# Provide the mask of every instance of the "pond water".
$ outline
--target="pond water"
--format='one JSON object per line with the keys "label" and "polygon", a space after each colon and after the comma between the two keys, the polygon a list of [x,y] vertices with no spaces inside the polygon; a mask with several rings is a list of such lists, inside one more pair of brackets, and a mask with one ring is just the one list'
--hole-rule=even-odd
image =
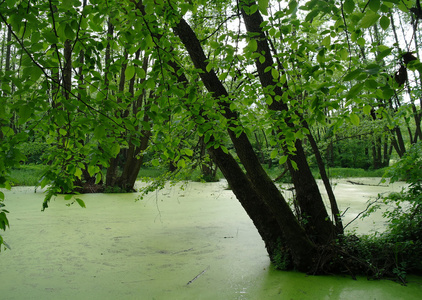
{"label": "pond water", "polygon": [[[62,196],[56,197],[45,212],[40,211],[43,198],[42,192],[34,193],[34,187],[17,187],[5,192],[11,227],[4,234],[4,238],[12,249],[0,253],[0,299],[420,299],[422,292],[422,277],[411,276],[407,287],[388,280],[370,281],[363,277],[353,280],[348,276],[309,276],[301,273],[276,271],[271,267],[264,245],[252,223],[224,181],[217,183],[190,183],[182,190],[177,187],[169,187],[162,191],[150,194],[140,201],[134,201],[138,194],[90,194],[81,196],[87,207],[83,209],[76,203],[68,207]],[[348,208],[345,217],[345,224],[365,208],[368,198],[384,192],[401,189],[399,184],[390,187],[353,185],[345,180],[339,180],[334,187],[342,211]],[[369,220],[354,222],[349,228],[358,232],[366,232],[383,228],[383,222],[378,215]]]}

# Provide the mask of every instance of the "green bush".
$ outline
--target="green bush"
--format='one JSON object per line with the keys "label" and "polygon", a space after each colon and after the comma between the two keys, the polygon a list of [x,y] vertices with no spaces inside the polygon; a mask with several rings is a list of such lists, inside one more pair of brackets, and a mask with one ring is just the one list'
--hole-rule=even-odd
{"label": "green bush", "polygon": [[49,146],[47,143],[39,141],[35,141],[33,142],[26,142],[19,145],[19,148],[22,154],[26,156],[26,160],[25,163],[32,164],[38,164],[42,163],[43,159],[44,152],[48,150]]}
{"label": "green bush", "polygon": [[[388,220],[388,228],[386,232],[372,236],[365,236],[353,241],[352,243],[348,243],[346,237],[344,246],[348,249],[348,253],[357,258],[358,262],[366,262],[368,267],[375,277],[394,276],[404,282],[407,272],[422,272],[422,169],[422,143],[420,142],[412,147],[402,158],[385,172],[385,178],[390,178],[390,182],[395,182],[400,180],[404,180],[408,183],[408,187],[399,192],[391,193],[380,198],[384,204],[391,208],[384,213],[384,217]],[[379,204],[370,209],[369,214],[381,206]]]}

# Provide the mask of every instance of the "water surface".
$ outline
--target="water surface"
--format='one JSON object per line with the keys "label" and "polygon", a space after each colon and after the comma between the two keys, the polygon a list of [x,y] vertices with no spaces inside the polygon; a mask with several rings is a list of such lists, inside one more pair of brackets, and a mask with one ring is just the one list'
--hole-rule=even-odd
{"label": "water surface", "polygon": [[[88,208],[84,209],[75,204],[68,207],[63,197],[56,197],[45,212],[40,212],[43,194],[27,187],[17,187],[5,192],[11,227],[3,236],[13,249],[0,253],[0,299],[419,299],[422,291],[422,278],[413,276],[407,288],[389,280],[369,281],[362,277],[355,281],[347,276],[308,276],[301,273],[276,271],[271,267],[264,245],[252,223],[230,190],[225,190],[226,182],[215,183],[189,183],[184,190],[174,187],[155,193],[150,194],[141,201],[135,202],[136,194],[91,194],[81,196]],[[364,209],[368,198],[386,190],[399,189],[400,186],[391,187],[357,186],[343,180],[337,183],[335,191],[340,201],[341,210],[348,208],[346,219],[352,219],[360,210]],[[383,228],[382,219],[376,219],[352,224],[351,229],[361,232]]]}

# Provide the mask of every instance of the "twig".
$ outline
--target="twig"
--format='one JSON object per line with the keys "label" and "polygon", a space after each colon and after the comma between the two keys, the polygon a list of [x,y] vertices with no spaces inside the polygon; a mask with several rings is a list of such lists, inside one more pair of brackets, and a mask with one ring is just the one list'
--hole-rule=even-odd
{"label": "twig", "polygon": [[208,267],[201,272],[186,284],[186,285],[190,285],[194,281],[206,272],[210,267],[209,265]]}
{"label": "twig", "polygon": [[366,209],[358,213],[357,216],[344,226],[343,229],[344,229],[350,225],[350,224],[356,220],[363,214],[368,211],[371,206],[377,203],[379,199],[378,198],[372,202],[368,203],[367,207],[366,208]]}

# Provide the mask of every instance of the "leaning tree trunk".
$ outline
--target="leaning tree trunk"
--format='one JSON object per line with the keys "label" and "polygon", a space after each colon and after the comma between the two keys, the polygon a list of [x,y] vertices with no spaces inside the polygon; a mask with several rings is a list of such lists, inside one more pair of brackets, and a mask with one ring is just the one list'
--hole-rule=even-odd
{"label": "leaning tree trunk", "polygon": [[[291,251],[295,266],[300,270],[308,270],[312,267],[312,263],[316,258],[316,247],[309,239],[306,233],[301,227],[295,218],[290,208],[280,192],[269,177],[262,167],[245,133],[237,137],[233,131],[229,129],[229,135],[235,147],[238,156],[247,172],[244,176],[243,184],[237,183],[238,176],[235,176],[232,169],[228,165],[224,152],[221,148],[213,149],[211,147],[209,151],[231,186],[238,199],[245,208],[251,205],[256,205],[254,201],[262,201],[269,209],[262,215],[257,211],[252,210],[248,212],[253,220],[264,218],[274,217],[282,233],[287,246]],[[202,70],[200,74],[202,80],[207,90],[211,93],[218,104],[224,107],[224,115],[233,126],[239,126],[238,115],[230,109],[229,104],[222,99],[229,99],[227,92],[213,70],[207,71],[206,68],[207,64],[206,57],[198,39],[193,31],[183,18],[172,28],[179,37],[187,50],[195,67]],[[255,197],[250,197],[243,192],[248,181],[251,194],[253,189]],[[267,245],[273,243],[273,241],[267,241],[267,235],[262,236]],[[258,230],[261,234],[264,230]],[[269,251],[270,255],[274,254]],[[265,230],[273,230],[269,228]]]}

